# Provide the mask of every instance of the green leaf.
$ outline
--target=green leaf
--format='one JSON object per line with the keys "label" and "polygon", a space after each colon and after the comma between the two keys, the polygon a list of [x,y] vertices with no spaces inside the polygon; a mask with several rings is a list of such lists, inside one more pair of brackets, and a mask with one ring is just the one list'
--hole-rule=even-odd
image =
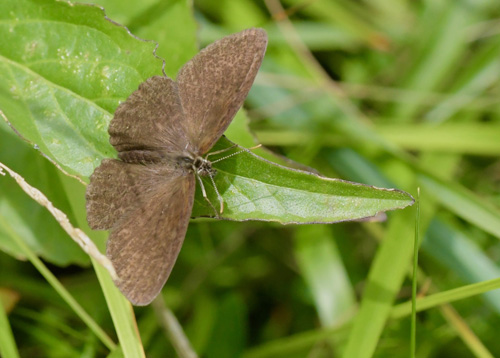
{"label": "green leaf", "polygon": [[5,357],[16,358],[20,357],[9,322],[6,310],[1,300],[0,301],[0,352],[1,356]]}
{"label": "green leaf", "polygon": [[[326,1],[315,1],[305,6],[301,6],[301,2],[297,0],[286,0],[285,3],[292,7],[300,7],[303,12],[309,17],[313,16],[325,21],[333,23],[338,27],[359,41],[362,41],[376,48],[382,49],[387,47],[388,40],[367,20],[361,21],[349,7],[347,3]],[[355,9],[359,12],[362,9]]]}
{"label": "green leaf", "polygon": [[197,26],[192,15],[191,2],[186,0],[179,0],[175,1],[159,1],[155,5],[150,7],[143,15],[136,18],[128,27],[134,34],[142,38],[154,40],[159,44],[157,54],[166,60],[165,69],[166,74],[172,78],[175,78],[178,71],[187,61],[195,55],[198,49],[196,36]]}
{"label": "green leaf", "polygon": [[[17,258],[25,258],[24,252],[15,243],[15,237],[22,237],[24,242],[40,257],[56,265],[65,266],[71,264],[88,265],[89,261],[87,255],[64,231],[48,211],[26,194],[9,175],[0,177],[0,249]],[[64,211],[71,218],[73,216],[64,192],[60,190],[61,183],[58,178],[57,169],[37,152],[17,138],[7,126],[1,121],[0,126],[0,161],[20,174],[32,186],[42,191],[57,208]]]}
{"label": "green leaf", "polygon": [[218,304],[217,311],[217,317],[212,332],[211,338],[205,356],[209,358],[228,357],[236,357],[240,356],[245,344],[245,338],[247,334],[246,315],[246,306],[239,294],[232,293],[224,297]]}
{"label": "green leaf", "polygon": [[389,224],[388,230],[372,264],[359,310],[354,320],[347,344],[342,356],[347,358],[354,357],[372,357],[389,315],[393,302],[407,272],[408,264],[413,251],[413,242],[408,239],[413,233],[412,223],[414,216],[411,211],[405,211],[400,215],[394,216]]}
{"label": "green leaf", "polygon": [[404,124],[377,126],[376,130],[383,138],[403,148],[410,150],[431,151],[466,154],[498,156],[500,153],[500,127],[498,124],[480,123],[447,123],[441,125],[419,124]]}
{"label": "green leaf", "polygon": [[[274,221],[284,224],[299,223],[331,223],[371,217],[380,212],[405,207],[413,203],[413,198],[407,193],[393,189],[383,189],[336,179],[327,178],[311,173],[287,168],[270,162],[247,151],[238,154],[214,164],[217,171],[215,183],[224,201],[224,210],[223,217],[232,220],[248,220],[252,219]],[[198,190],[192,216],[214,216],[214,211]],[[210,179],[204,178],[204,185],[211,203],[217,208],[219,204]],[[231,147],[232,143],[222,137],[214,147],[214,151]],[[218,160],[210,157],[212,161]]]}
{"label": "green leaf", "polygon": [[[485,294],[492,291],[500,289],[500,278],[489,280],[463,286],[445,291],[436,293],[425,297],[418,298],[416,302],[417,304],[417,311],[422,311],[445,304],[448,304],[455,301],[475,296],[481,294]],[[405,302],[395,306],[391,309],[390,316],[395,319],[400,318],[411,313],[411,302]]]}
{"label": "green leaf", "polygon": [[[497,156],[500,154],[500,125],[492,123],[446,123],[441,125],[435,124],[399,124],[377,125],[374,129],[383,139],[397,145],[401,148],[409,150],[430,151],[465,154]],[[346,145],[353,144],[355,140],[337,133],[327,134],[318,138],[318,134],[313,131],[283,130],[260,130],[255,133],[263,145],[304,145],[313,141],[320,141],[320,145],[340,147]]]}
{"label": "green leaf", "polygon": [[16,236],[15,241],[19,248],[32,264],[45,279],[61,297],[73,310],[78,317],[91,329],[96,336],[100,338],[103,343],[110,349],[114,349],[116,345],[103,330],[75,299],[56,277],[36,255],[24,242],[22,238]]}
{"label": "green leaf", "polygon": [[[450,7],[443,3],[433,2],[427,4],[427,12],[432,16],[427,16],[426,21],[422,21],[422,26],[418,29],[420,45],[414,46],[414,59],[410,64],[412,68],[398,77],[404,88],[422,91],[435,90],[457,65],[457,59],[460,59],[467,47],[467,42],[465,34],[466,29],[475,21],[476,14],[480,11],[481,6],[470,7],[465,5]],[[389,115],[407,122],[415,116],[419,108],[419,100],[414,102],[397,104]],[[436,21],[437,17],[441,20]]]}
{"label": "green leaf", "polygon": [[193,17],[192,1],[186,0],[176,0],[168,1],[146,0],[138,2],[134,0],[103,0],[93,1],[81,1],[90,4],[98,4],[104,8],[107,16],[112,20],[127,27],[134,35],[146,40],[152,40],[159,44],[156,54],[165,59],[165,73],[173,79],[181,66],[197,53],[197,46],[196,32],[198,27]]}
{"label": "green leaf", "polygon": [[[473,283],[490,280],[500,276],[500,269],[496,263],[482,251],[478,245],[474,242],[470,236],[449,224],[437,219],[432,222],[427,234],[422,243],[422,249],[431,256],[440,264],[448,268],[458,276],[463,281],[467,283]],[[500,290],[493,290],[484,294],[484,298],[492,309],[499,313],[500,311]]]}
{"label": "green leaf", "polygon": [[499,239],[500,239],[500,210],[489,201],[482,199],[467,189],[453,182],[446,181],[422,173],[419,178],[424,188],[434,195],[434,196],[440,203],[459,216],[472,223]]}
{"label": "green leaf", "polygon": [[300,270],[312,294],[321,324],[332,327],[346,321],[349,316],[354,314],[356,306],[355,294],[332,234],[326,225],[307,225],[297,228],[295,239],[295,253]]}
{"label": "green leaf", "polygon": [[143,81],[150,76],[161,74],[161,61],[152,55],[156,43],[141,41],[131,36],[125,28],[104,19],[104,12],[96,7],[82,4],[77,5],[49,0],[4,1],[0,5],[0,101],[0,107],[15,127],[23,136],[39,146],[41,150],[71,172],[84,176],[89,176],[102,157],[113,156],[113,151],[109,143],[106,128],[119,101],[124,99]]}

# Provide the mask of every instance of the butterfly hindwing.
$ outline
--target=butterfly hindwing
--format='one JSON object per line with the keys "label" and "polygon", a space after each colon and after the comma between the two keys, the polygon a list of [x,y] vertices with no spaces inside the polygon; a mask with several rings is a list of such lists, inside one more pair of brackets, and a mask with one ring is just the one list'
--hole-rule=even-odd
{"label": "butterfly hindwing", "polygon": [[169,181],[169,177],[173,175],[178,175],[173,170],[164,169],[164,177],[154,174],[158,171],[139,164],[135,164],[125,163],[119,160],[113,159],[104,159],[91,176],[90,183],[87,187],[86,194],[86,200],[87,220],[91,228],[95,230],[109,230],[123,217],[137,206],[144,202],[148,196],[160,186]]}
{"label": "butterfly hindwing", "polygon": [[135,305],[147,305],[157,296],[168,278],[182,246],[189,221],[194,198],[195,186],[195,177],[191,175],[180,176],[176,175],[167,179],[120,220],[115,225],[108,240],[106,253],[113,265],[119,278],[116,284],[123,294]]}

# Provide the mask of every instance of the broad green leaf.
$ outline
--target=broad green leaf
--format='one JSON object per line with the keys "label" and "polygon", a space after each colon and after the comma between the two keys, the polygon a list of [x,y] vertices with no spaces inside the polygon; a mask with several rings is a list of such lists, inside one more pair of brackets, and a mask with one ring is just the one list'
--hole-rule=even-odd
{"label": "broad green leaf", "polygon": [[19,0],[0,3],[0,103],[0,107],[15,127],[23,136],[39,146],[41,150],[70,171],[85,177],[90,175],[102,157],[113,156],[113,151],[109,143],[106,128],[118,103],[129,95],[143,81],[150,76],[161,74],[161,61],[152,55],[156,43],[141,41],[131,36],[125,28],[104,19],[104,12],[96,7],[82,4],[77,5],[49,0]]}
{"label": "broad green leaf", "polygon": [[168,1],[146,0],[138,2],[134,0],[119,1],[115,0],[86,0],[82,2],[93,4],[97,4],[103,7],[107,16],[112,20],[127,27],[134,35],[146,40],[152,40],[159,44],[156,54],[166,60],[165,65],[165,73],[174,79],[179,68],[197,52],[197,41],[196,37],[197,25],[193,17],[192,1],[186,0],[174,0]]}
{"label": "broad green leaf", "polygon": [[[245,151],[214,164],[217,171],[215,183],[224,201],[224,210],[223,217],[232,220],[249,220],[253,219],[279,222],[283,224],[300,223],[332,223],[374,216],[379,212],[405,207],[413,203],[413,198],[407,193],[393,189],[382,189],[341,180],[322,177],[312,173],[287,168],[270,162],[257,156],[250,152]],[[214,210],[198,191],[192,216],[214,216]],[[220,207],[211,181],[205,178],[203,183],[213,206]],[[222,138],[213,150],[232,147],[232,143]],[[214,162],[218,159],[210,157]]]}
{"label": "broad green leaf", "polygon": [[129,28],[134,34],[142,38],[156,41],[159,45],[156,54],[165,59],[165,71],[168,76],[175,78],[178,71],[186,62],[196,54],[197,50],[197,40],[196,36],[197,29],[197,25],[192,15],[191,1],[187,0],[177,0],[175,1],[159,1],[141,16],[134,19]]}
{"label": "broad green leaf", "polygon": [[78,1],[81,3],[94,4],[103,7],[107,16],[112,20],[129,28],[130,24],[139,16],[158,3],[158,0],[144,0],[139,2],[135,0],[104,0],[88,1]]}

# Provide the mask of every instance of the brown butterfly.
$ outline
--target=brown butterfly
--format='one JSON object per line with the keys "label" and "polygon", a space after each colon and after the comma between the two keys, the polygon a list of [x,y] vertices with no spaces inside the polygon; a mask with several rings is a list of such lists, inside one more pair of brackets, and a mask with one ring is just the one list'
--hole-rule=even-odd
{"label": "brown butterfly", "polygon": [[263,59],[267,44],[267,35],[263,29],[249,29],[224,38],[208,46],[182,67],[175,82],[167,77],[153,77],[148,79],[118,107],[109,127],[110,143],[118,150],[118,159],[104,159],[91,176],[86,193],[88,223],[93,230],[111,230],[106,253],[116,269],[119,279],[115,282],[123,294],[135,305],[148,305],[159,293],[167,280],[181,248],[189,221],[194,199],[196,177],[213,174],[210,161],[204,156],[222,135],[243,103],[251,87]]}

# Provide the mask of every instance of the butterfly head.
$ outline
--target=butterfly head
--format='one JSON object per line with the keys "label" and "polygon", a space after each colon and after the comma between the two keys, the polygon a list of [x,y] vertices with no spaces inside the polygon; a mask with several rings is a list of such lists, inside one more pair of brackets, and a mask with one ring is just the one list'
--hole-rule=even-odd
{"label": "butterfly head", "polygon": [[203,176],[209,176],[213,177],[216,173],[216,169],[212,168],[212,164],[208,159],[198,156],[194,159],[193,164],[193,168],[197,173],[198,175]]}
{"label": "butterfly head", "polygon": [[177,158],[177,163],[183,168],[200,176],[209,176],[213,177],[216,173],[216,169],[212,168],[212,163],[207,159],[197,155],[187,154]]}

